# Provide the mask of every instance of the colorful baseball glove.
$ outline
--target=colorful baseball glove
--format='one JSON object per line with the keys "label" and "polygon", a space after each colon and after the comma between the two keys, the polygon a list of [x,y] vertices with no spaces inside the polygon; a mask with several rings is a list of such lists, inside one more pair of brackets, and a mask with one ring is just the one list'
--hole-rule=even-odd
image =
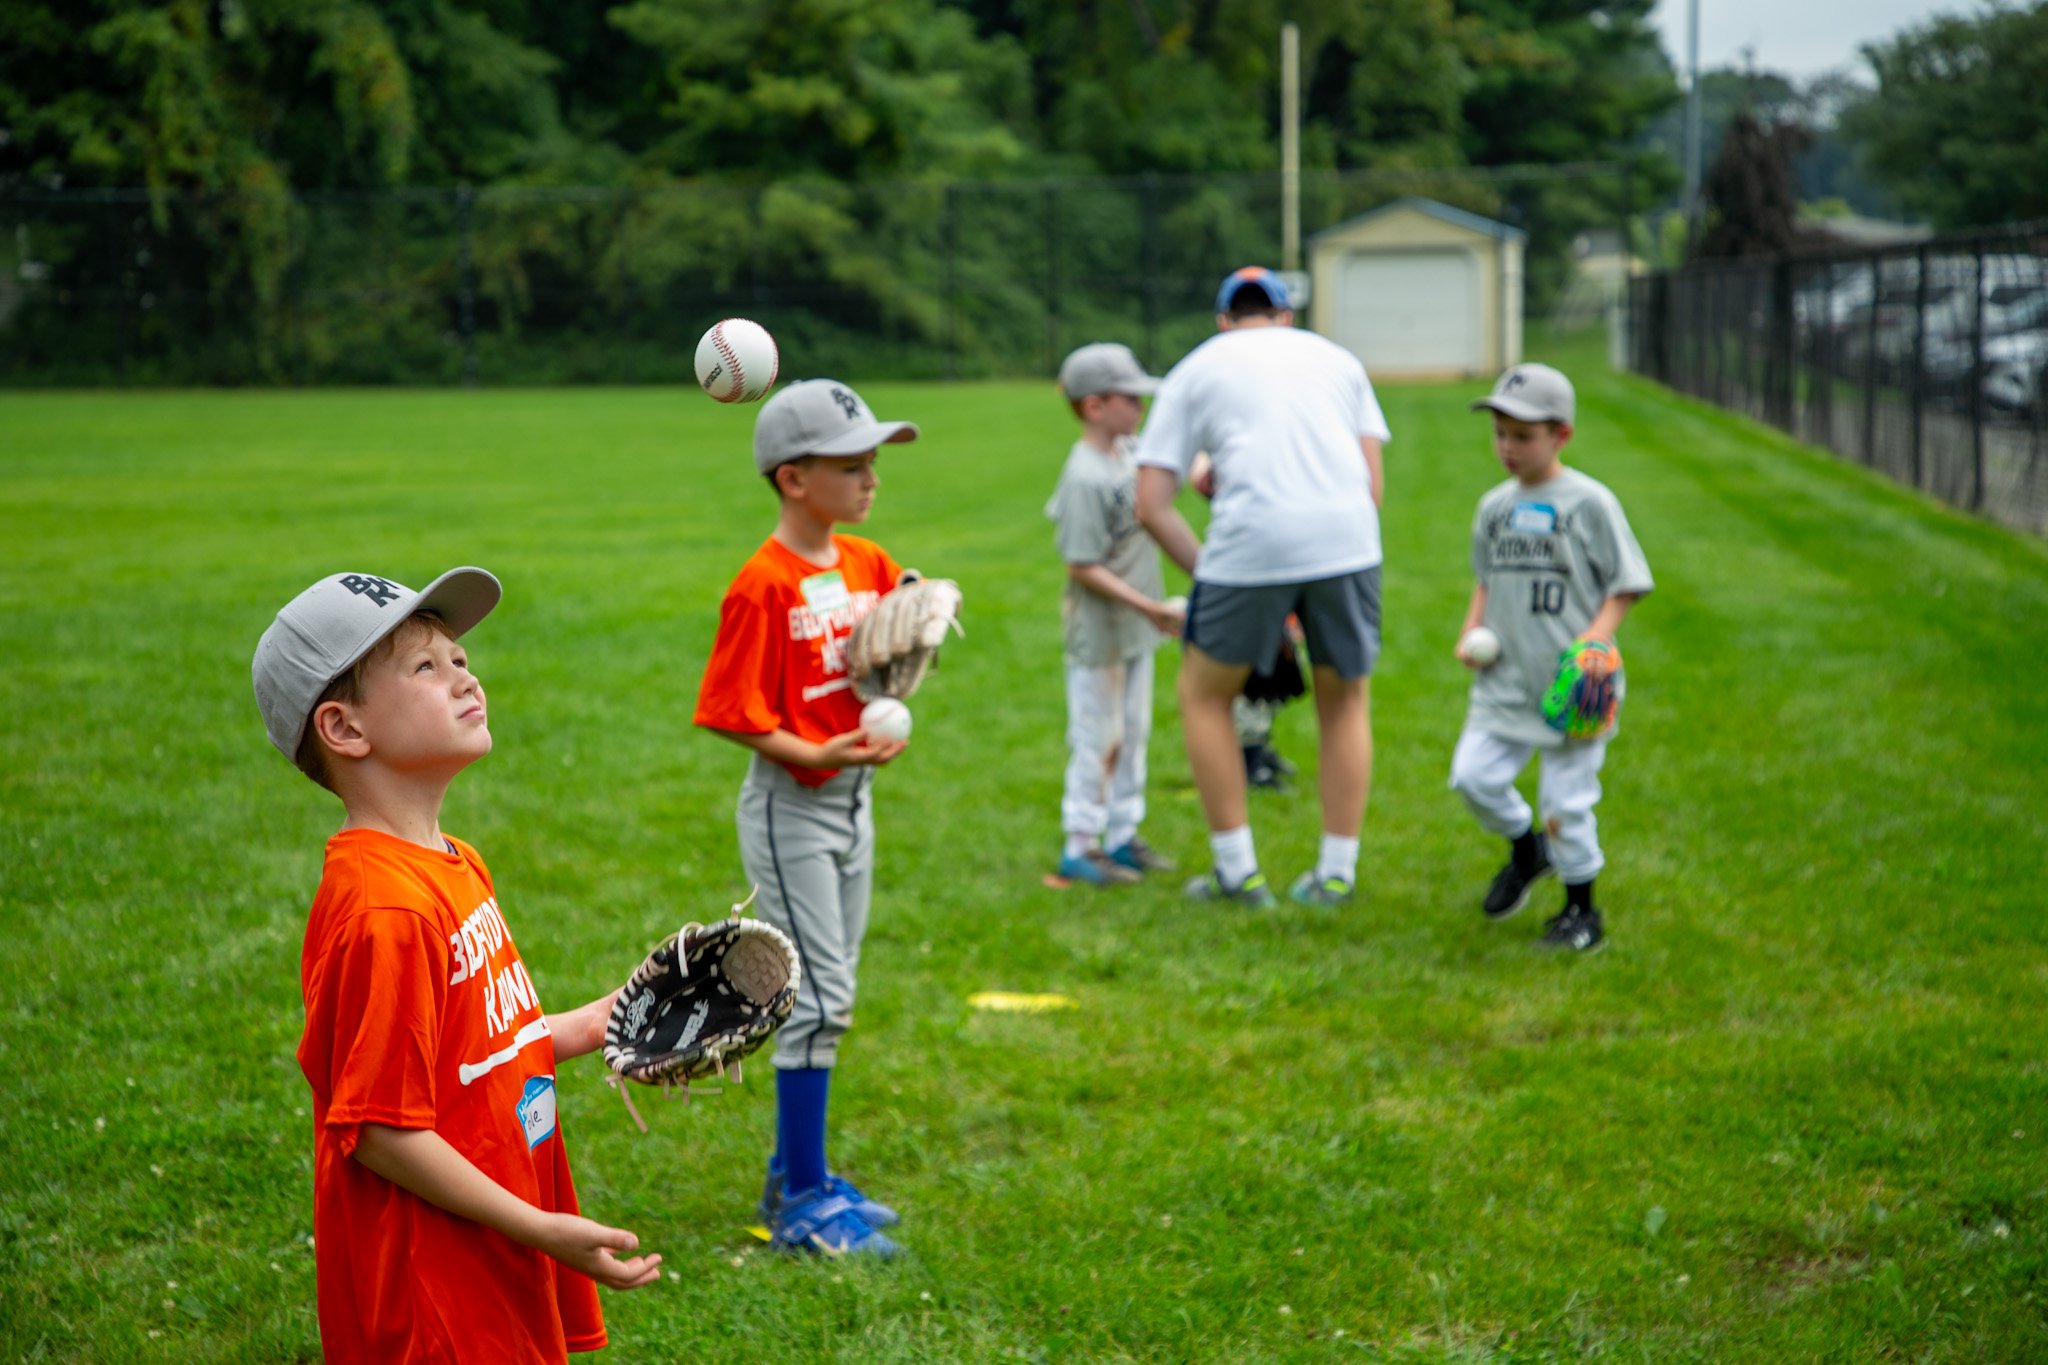
{"label": "colorful baseball glove", "polygon": [[848,644],[848,669],[854,691],[863,702],[886,696],[901,700],[909,698],[924,679],[949,631],[965,634],[958,619],[963,597],[956,581],[942,579],[926,579],[907,569],[896,587],[855,625]]}
{"label": "colorful baseball glove", "polygon": [[[740,917],[741,904],[731,918],[709,926],[689,924],[654,949],[616,997],[607,1024],[602,1057],[617,1076],[645,1084],[681,1087],[687,1100],[691,1081],[714,1076],[741,1082],[741,1060],[759,1048],[792,1012],[801,973],[799,957],[791,940],[768,923]],[[647,1129],[623,1088],[619,1091],[643,1132]]]}
{"label": "colorful baseball glove", "polygon": [[1613,726],[1620,696],[1622,661],[1616,646],[1603,640],[1578,640],[1561,653],[1559,670],[1542,703],[1544,722],[1569,738],[1582,740],[1600,737]]}

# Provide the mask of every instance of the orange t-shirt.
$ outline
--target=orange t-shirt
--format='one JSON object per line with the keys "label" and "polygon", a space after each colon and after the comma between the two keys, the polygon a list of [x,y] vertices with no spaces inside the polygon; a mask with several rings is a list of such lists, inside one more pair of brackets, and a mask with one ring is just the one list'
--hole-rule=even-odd
{"label": "orange t-shirt", "polygon": [[[834,535],[838,564],[823,570],[771,537],[747,561],[726,592],[714,645],[701,686],[694,720],[697,725],[740,733],[767,734],[781,728],[815,744],[858,728],[863,703],[853,693],[847,671],[847,643],[854,625],[896,586],[902,570],[877,544],[857,537]],[[801,784],[823,786],[837,771],[784,766]]]}
{"label": "orange t-shirt", "polygon": [[362,1123],[433,1130],[498,1184],[543,1210],[576,1213],[578,1207],[556,1114],[553,1046],[539,1001],[497,907],[488,871],[474,850],[458,841],[441,854],[379,831],[347,830],[331,838],[302,953],[302,986],[307,1018],[297,1057],[314,1093],[314,1224],[319,1322],[327,1362],[556,1362],[607,1343],[594,1281],[492,1230],[439,1208],[370,1171],[352,1158]]}

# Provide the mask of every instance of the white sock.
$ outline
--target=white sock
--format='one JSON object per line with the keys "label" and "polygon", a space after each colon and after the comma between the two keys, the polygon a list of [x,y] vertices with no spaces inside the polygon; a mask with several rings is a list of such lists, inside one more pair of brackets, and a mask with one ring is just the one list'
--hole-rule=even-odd
{"label": "white sock", "polygon": [[1258,870],[1252,832],[1248,824],[1229,831],[1211,833],[1210,838],[1217,873],[1226,887],[1234,888],[1241,885]]}
{"label": "white sock", "polygon": [[1361,840],[1356,837],[1347,838],[1326,833],[1322,834],[1316,873],[1319,882],[1335,878],[1355,886],[1357,864]]}
{"label": "white sock", "polygon": [[1081,857],[1097,848],[1097,837],[1091,834],[1069,832],[1066,837],[1065,853],[1070,857]]}

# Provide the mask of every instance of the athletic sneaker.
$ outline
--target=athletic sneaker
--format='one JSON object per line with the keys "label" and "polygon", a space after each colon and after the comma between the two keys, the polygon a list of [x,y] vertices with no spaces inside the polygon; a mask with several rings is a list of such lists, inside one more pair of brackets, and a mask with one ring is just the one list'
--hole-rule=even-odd
{"label": "athletic sneaker", "polygon": [[831,1258],[852,1255],[891,1261],[901,1253],[900,1246],[864,1219],[850,1199],[823,1186],[785,1198],[771,1223],[771,1246],[790,1253],[822,1255]]}
{"label": "athletic sneaker", "polygon": [[1289,896],[1295,903],[1322,908],[1334,908],[1350,904],[1354,900],[1355,889],[1353,883],[1337,877],[1319,878],[1313,868],[1300,875],[1290,887]]}
{"label": "athletic sneaker", "polygon": [[[823,1187],[827,1191],[845,1197],[853,1206],[855,1210],[871,1227],[879,1229],[895,1226],[902,1220],[892,1208],[869,1199],[864,1192],[842,1177],[828,1174]],[[772,1227],[783,1202],[784,1177],[782,1168],[771,1158],[764,1183],[764,1189],[757,1211],[763,1223]]]}
{"label": "athletic sneaker", "polygon": [[1218,873],[1213,871],[1191,879],[1185,884],[1184,893],[1188,898],[1200,901],[1232,901],[1248,909],[1261,910],[1275,908],[1277,900],[1262,873],[1255,871],[1235,887],[1225,886]]}
{"label": "athletic sneaker", "polygon": [[1554,874],[1555,870],[1547,855],[1547,840],[1539,833],[1536,837],[1536,859],[1533,866],[1526,866],[1512,855],[1493,880],[1484,898],[1482,910],[1488,920],[1502,920],[1514,915],[1526,905],[1535,883]]}
{"label": "athletic sneaker", "polygon": [[1142,872],[1114,860],[1100,849],[1092,849],[1083,855],[1064,854],[1058,865],[1057,875],[1071,882],[1080,882],[1097,886],[1133,885],[1142,881]]}
{"label": "athletic sneaker", "polygon": [[1605,944],[1602,919],[1598,909],[1567,906],[1561,912],[1546,921],[1544,934],[1536,946],[1545,950],[1596,951]]}
{"label": "athletic sneaker", "polygon": [[1268,745],[1243,746],[1248,787],[1283,792],[1288,789],[1287,778],[1293,773],[1293,765],[1282,758]]}
{"label": "athletic sneaker", "polygon": [[1117,848],[1109,851],[1107,856],[1114,862],[1124,867],[1141,873],[1174,871],[1178,865],[1172,859],[1160,853],[1139,836],[1133,836],[1131,840]]}

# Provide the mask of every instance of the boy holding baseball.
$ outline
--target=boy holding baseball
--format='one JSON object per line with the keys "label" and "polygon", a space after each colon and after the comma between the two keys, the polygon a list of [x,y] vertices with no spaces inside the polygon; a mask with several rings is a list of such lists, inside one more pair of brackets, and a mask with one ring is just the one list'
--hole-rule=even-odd
{"label": "boy holding baseball", "polygon": [[[1612,642],[1631,605],[1654,588],[1648,564],[1616,496],[1597,480],[1563,465],[1560,452],[1574,434],[1575,393],[1567,377],[1549,366],[1527,363],[1505,371],[1489,396],[1470,405],[1491,413],[1494,450],[1510,477],[1480,498],[1473,526],[1472,565],[1477,580],[1460,636],[1457,658],[1474,672],[1467,718],[1454,753],[1449,781],[1484,827],[1510,841],[1509,855],[1481,902],[1487,919],[1505,919],[1523,908],[1536,881],[1558,874],[1566,886],[1564,907],[1545,924],[1541,947],[1584,952],[1604,943],[1603,920],[1594,900],[1594,881],[1604,864],[1593,810],[1601,794],[1599,775],[1612,729],[1590,739],[1569,739],[1546,723],[1541,705],[1567,647],[1581,641]],[[1543,753],[1539,786],[1543,825],[1532,829],[1532,809],[1514,786],[1517,775],[1537,750]],[[1498,642],[1475,636],[1483,626]]]}
{"label": "boy holding baseball", "polygon": [[496,605],[501,589],[490,573],[466,567],[442,575],[420,594],[374,574],[334,574],[287,603],[259,641],[252,664],[254,690],[271,742],[345,806],[344,827],[327,842],[322,880],[309,917],[301,964],[306,1023],[297,1056],[315,1097],[314,1239],[321,1343],[330,1363],[470,1359],[554,1361],[605,1346],[607,1338],[594,1281],[621,1290],[658,1279],[660,1255],[634,1256],[636,1236],[581,1218],[556,1111],[556,1063],[600,1047],[612,995],[559,1015],[543,1013],[479,855],[440,830],[441,805],[453,777],[492,748],[484,695],[460,638]]}
{"label": "boy holding baseball", "polygon": [[1145,872],[1173,867],[1137,833],[1145,813],[1146,752],[1151,725],[1154,657],[1161,635],[1178,636],[1184,611],[1161,600],[1163,581],[1158,548],[1137,520],[1133,435],[1143,417],[1143,399],[1159,386],[1125,345],[1098,342],[1075,350],[1062,364],[1058,383],[1082,425],[1045,513],[1057,524],[1057,545],[1068,572],[1062,604],[1069,752],[1061,814],[1065,840],[1057,875],[1096,887],[1138,882]]}
{"label": "boy holding baseball", "polygon": [[874,865],[873,775],[906,747],[868,734],[848,670],[848,644],[854,625],[897,585],[903,571],[877,544],[833,529],[867,520],[879,481],[875,467],[879,446],[917,439],[912,422],[879,422],[849,385],[816,378],[790,385],[764,404],[754,428],[754,463],[780,501],[776,526],[735,577],[723,600],[717,634],[701,685],[694,723],[753,751],[736,810],[740,849],[746,875],[758,886],[760,915],[795,941],[803,965],[796,1005],[776,1038],[777,1148],[770,1160],[760,1211],[780,1249],[891,1258],[899,1249],[880,1229],[899,1222],[896,1214],[829,1170],[826,1158],[827,1100],[839,1042],[851,1024]]}

